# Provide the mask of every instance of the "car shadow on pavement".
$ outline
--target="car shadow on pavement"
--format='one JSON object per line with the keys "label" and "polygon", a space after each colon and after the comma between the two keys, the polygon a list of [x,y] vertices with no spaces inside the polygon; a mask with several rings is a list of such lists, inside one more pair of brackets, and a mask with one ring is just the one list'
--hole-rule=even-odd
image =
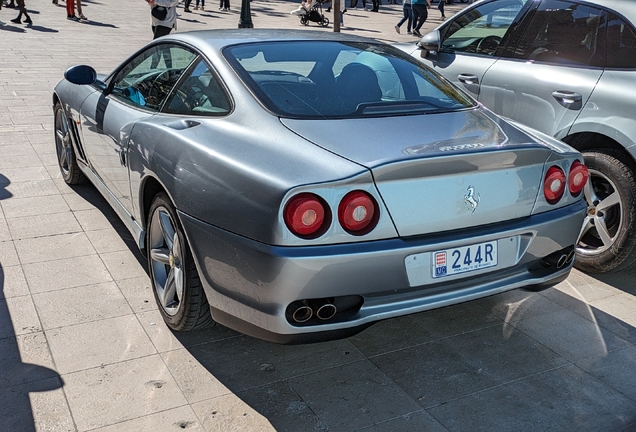
{"label": "car shadow on pavement", "polygon": [[636,327],[556,289],[539,293],[515,291],[458,305],[384,321],[349,339],[305,345],[283,346],[239,335],[221,326],[185,334],[174,334],[186,348],[161,354],[206,430],[225,430],[230,426],[247,430],[362,430],[369,431],[402,430],[452,431],[463,430],[633,430],[636,421]]}

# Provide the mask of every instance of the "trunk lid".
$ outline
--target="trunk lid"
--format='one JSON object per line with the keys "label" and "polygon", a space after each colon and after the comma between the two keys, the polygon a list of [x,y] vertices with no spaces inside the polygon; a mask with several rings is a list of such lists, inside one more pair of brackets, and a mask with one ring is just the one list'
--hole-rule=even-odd
{"label": "trunk lid", "polygon": [[545,162],[551,154],[551,149],[500,119],[480,109],[432,115],[316,121],[280,119],[286,127],[315,144],[366,167],[372,171],[376,186],[401,237],[479,226],[529,216],[541,188]]}

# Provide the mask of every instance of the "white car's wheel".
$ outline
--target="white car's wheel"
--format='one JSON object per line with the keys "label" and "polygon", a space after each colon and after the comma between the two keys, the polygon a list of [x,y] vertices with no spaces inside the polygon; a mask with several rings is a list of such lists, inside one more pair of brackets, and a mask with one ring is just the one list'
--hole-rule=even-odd
{"label": "white car's wheel", "polygon": [[609,151],[584,152],[585,162],[589,170],[590,179],[584,190],[585,197],[588,207],[587,214],[581,231],[576,249],[575,267],[588,273],[599,273],[627,268],[636,261],[636,184],[635,175],[620,153]]}

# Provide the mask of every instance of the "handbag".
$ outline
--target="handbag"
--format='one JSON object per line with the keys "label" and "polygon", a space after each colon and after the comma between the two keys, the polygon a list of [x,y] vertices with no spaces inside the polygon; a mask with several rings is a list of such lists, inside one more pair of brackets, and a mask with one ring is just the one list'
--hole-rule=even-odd
{"label": "handbag", "polygon": [[167,15],[168,10],[166,7],[160,6],[156,6],[151,9],[151,15],[155,18],[161,21],[165,20]]}

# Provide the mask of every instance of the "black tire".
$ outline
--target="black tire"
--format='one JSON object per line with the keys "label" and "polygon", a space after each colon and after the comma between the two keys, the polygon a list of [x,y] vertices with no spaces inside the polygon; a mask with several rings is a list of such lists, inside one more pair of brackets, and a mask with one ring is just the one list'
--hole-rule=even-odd
{"label": "black tire", "polygon": [[322,25],[320,26],[326,27],[328,26],[330,22],[328,18],[327,17],[323,17],[320,24]]}
{"label": "black tire", "polygon": [[308,19],[304,17],[300,19],[300,21],[302,25],[307,26],[309,25]]}
{"label": "black tire", "polygon": [[54,134],[58,164],[60,171],[65,182],[70,185],[75,185],[85,182],[85,177],[78,166],[72,140],[72,132],[66,114],[63,109],[61,103],[57,102],[54,108]]}
{"label": "black tire", "polygon": [[149,270],[155,299],[164,320],[169,327],[176,331],[186,331],[204,328],[214,324],[210,313],[210,309],[189,247],[172,202],[165,193],[159,193],[153,200],[149,211],[146,235],[146,242]]}
{"label": "black tire", "polygon": [[588,206],[588,211],[576,249],[575,268],[588,273],[601,273],[621,270],[632,266],[636,260],[636,176],[625,156],[618,152],[604,149],[583,153],[586,164],[590,172],[590,180],[585,189],[585,196]]}

